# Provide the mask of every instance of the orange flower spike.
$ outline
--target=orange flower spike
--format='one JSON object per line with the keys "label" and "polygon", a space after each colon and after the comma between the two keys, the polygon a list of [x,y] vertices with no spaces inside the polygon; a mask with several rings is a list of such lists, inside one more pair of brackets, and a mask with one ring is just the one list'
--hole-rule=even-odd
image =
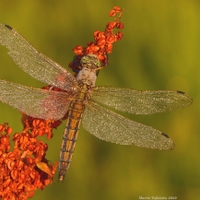
{"label": "orange flower spike", "polygon": [[70,63],[69,66],[76,74],[80,69],[80,60],[82,56],[89,54],[93,54],[97,55],[103,66],[107,66],[108,61],[107,54],[112,52],[112,48],[113,48],[110,44],[122,39],[123,35],[124,34],[114,33],[113,31],[115,28],[120,29],[124,28],[124,26],[122,22],[120,22],[120,19],[124,10],[117,6],[116,6],[110,11],[109,16],[111,17],[116,16],[118,13],[118,16],[114,21],[107,23],[106,28],[104,32],[98,31],[100,30],[95,31],[93,35],[94,37],[95,42],[91,42],[87,43],[87,47],[78,46],[74,48],[74,52],[76,55],[73,62]]}

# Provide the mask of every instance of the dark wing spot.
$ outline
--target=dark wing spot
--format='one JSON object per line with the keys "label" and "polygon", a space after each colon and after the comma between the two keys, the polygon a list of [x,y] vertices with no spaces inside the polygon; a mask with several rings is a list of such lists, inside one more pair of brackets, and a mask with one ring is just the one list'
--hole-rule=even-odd
{"label": "dark wing spot", "polygon": [[177,93],[182,94],[184,95],[185,93],[181,91],[177,91]]}
{"label": "dark wing spot", "polygon": [[163,136],[167,138],[170,138],[167,134],[163,133],[162,134]]}
{"label": "dark wing spot", "polygon": [[5,24],[5,27],[11,30],[14,29],[8,25]]}

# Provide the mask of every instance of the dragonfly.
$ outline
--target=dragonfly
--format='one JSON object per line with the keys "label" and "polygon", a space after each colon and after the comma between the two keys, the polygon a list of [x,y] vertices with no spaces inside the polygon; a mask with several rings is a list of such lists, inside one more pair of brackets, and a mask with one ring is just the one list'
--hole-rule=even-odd
{"label": "dragonfly", "polygon": [[168,112],[184,108],[188,106],[192,103],[192,98],[188,95],[181,91],[163,90],[142,91],[133,89],[107,86],[95,86],[97,75],[101,67],[101,63],[96,55],[92,54],[85,55],[81,59],[81,68],[76,77],[60,65],[38,51],[19,34],[16,30],[5,24],[0,24],[0,44],[6,47],[9,51],[8,53],[16,64],[23,70],[34,78],[46,84],[64,90],[60,91],[48,90],[29,87],[14,83],[4,80],[0,80],[0,101],[7,104],[29,116],[37,118],[57,120],[62,118],[68,112],[67,118],[60,151],[59,168],[59,181],[63,181],[67,170],[69,167],[77,140],[79,129],[81,122],[83,128],[88,132],[100,139],[113,143],[124,145],[133,145],[146,148],[162,150],[170,150],[174,148],[174,143],[168,135],[151,127],[129,119],[117,113],[117,111],[126,112],[131,114],[148,115],[157,113]]}

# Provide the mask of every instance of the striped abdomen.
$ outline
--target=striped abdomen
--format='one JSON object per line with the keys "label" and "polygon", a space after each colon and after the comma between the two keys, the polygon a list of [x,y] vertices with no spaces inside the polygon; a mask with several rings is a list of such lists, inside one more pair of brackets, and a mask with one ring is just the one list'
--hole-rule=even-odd
{"label": "striped abdomen", "polygon": [[72,157],[77,139],[79,128],[81,121],[82,114],[84,110],[84,105],[82,100],[78,99],[74,102],[73,102],[70,108],[69,113],[67,120],[66,127],[64,133],[62,142],[61,147],[60,153],[59,170],[59,181],[63,181],[64,177],[66,172],[69,167]]}

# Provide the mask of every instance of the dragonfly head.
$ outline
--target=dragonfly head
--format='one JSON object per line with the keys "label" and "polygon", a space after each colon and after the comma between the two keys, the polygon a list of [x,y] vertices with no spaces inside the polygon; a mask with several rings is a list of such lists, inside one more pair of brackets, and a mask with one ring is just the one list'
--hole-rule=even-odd
{"label": "dragonfly head", "polygon": [[89,69],[93,69],[97,71],[97,68],[98,70],[101,66],[101,63],[96,55],[92,54],[88,54],[88,55],[82,57],[80,62],[83,69],[85,67]]}

